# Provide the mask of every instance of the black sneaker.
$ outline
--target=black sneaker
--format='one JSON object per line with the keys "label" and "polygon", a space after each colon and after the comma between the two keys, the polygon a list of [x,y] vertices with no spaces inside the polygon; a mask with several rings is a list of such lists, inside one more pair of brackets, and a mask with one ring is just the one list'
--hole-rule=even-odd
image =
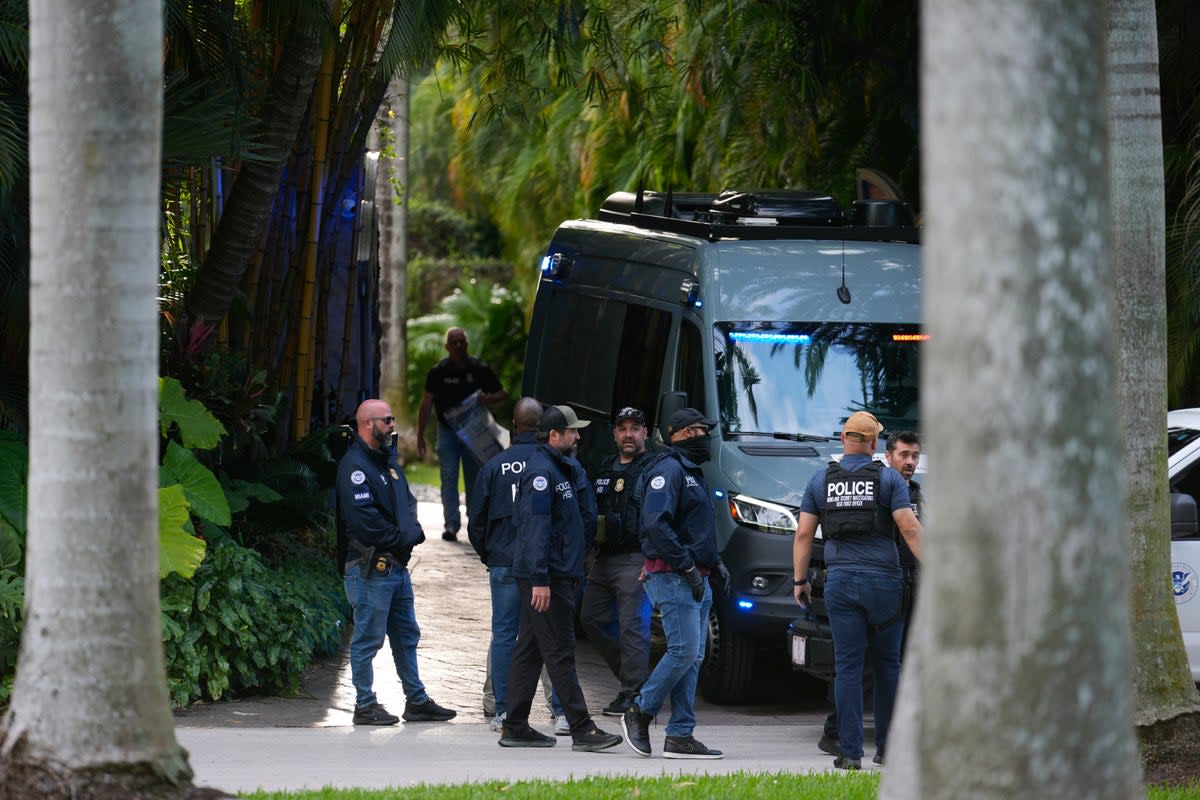
{"label": "black sneaker", "polygon": [[603,709],[602,714],[606,716],[621,717],[634,703],[633,697],[623,694],[619,694],[614,700]]}
{"label": "black sneaker", "polygon": [[402,716],[404,720],[409,722],[430,721],[447,721],[454,718],[458,712],[438,706],[432,699],[428,699],[420,704],[414,704],[406,701],[406,706]]}
{"label": "black sneaker", "polygon": [[861,770],[861,760],[857,758],[852,758],[841,755],[834,759],[834,767],[838,769],[847,770]]}
{"label": "black sneaker", "polygon": [[607,733],[593,725],[589,731],[573,736],[572,751],[593,752],[610,748],[620,743],[623,738],[619,735]]}
{"label": "black sneaker", "polygon": [[446,541],[454,542],[458,542],[458,536],[456,531],[445,530],[442,535],[442,539]]}
{"label": "black sneaker", "polygon": [[358,725],[374,725],[383,726],[394,725],[399,722],[399,718],[391,714],[381,705],[377,703],[374,703],[361,709],[356,709],[353,716],[353,724]]}
{"label": "black sneaker", "polygon": [[708,748],[692,736],[676,736],[666,735],[663,757],[670,759],[721,759],[724,752]]}
{"label": "black sneaker", "polygon": [[876,764],[883,766],[885,762],[885,757],[883,753],[877,752],[872,761]]}
{"label": "black sneaker", "polygon": [[505,724],[501,729],[501,736],[498,742],[500,746],[513,748],[524,747],[537,747],[542,748],[555,746],[557,742],[554,737],[545,735],[526,725],[522,728],[518,729],[511,728]]}
{"label": "black sneaker", "polygon": [[821,751],[833,756],[837,756],[841,755],[840,747],[837,738],[824,733],[818,743],[818,747]]}
{"label": "black sneaker", "polygon": [[637,703],[632,703],[622,716],[622,727],[625,737],[625,741],[634,752],[644,757],[650,757],[652,752],[649,736],[649,725],[652,720],[651,716],[642,712]]}

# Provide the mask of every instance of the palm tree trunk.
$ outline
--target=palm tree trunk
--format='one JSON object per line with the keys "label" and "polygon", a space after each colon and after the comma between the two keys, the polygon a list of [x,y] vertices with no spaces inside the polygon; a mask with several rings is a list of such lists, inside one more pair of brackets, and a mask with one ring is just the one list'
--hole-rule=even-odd
{"label": "palm tree trunk", "polygon": [[[1154,0],[1110,0],[1108,36],[1112,233],[1118,327],[1118,380],[1120,427],[1125,447],[1123,476],[1129,525],[1136,704],[1138,725],[1167,728],[1175,717],[1200,711],[1200,703],[1184,649],[1170,581],[1170,519],[1166,436],[1167,385],[1166,380],[1165,196],[1156,17]],[[1184,738],[1196,750],[1193,729]],[[1146,754],[1152,762],[1162,755]]]}
{"label": "palm tree trunk", "polygon": [[216,321],[224,318],[238,289],[252,251],[259,240],[278,191],[283,168],[292,150],[300,124],[309,103],[322,55],[320,32],[302,25],[298,15],[289,32],[271,82],[268,97],[261,118],[264,124],[260,160],[246,163],[239,173],[215,232],[208,255],[198,273],[188,299],[188,308],[197,319]]}
{"label": "palm tree trunk", "polygon": [[3,729],[4,797],[37,797],[39,792],[21,784],[22,766],[58,773],[73,796],[86,796],[90,780],[106,776],[117,787],[139,781],[161,786],[187,785],[192,777],[185,753],[175,741],[163,663],[159,609],[157,481],[157,298],[160,158],[162,110],[161,70],[162,6],[158,0],[91,0],[84,14],[75,0],[41,0],[31,5],[30,124],[32,198],[30,471],[25,625],[11,706]]}
{"label": "palm tree trunk", "polygon": [[381,396],[386,399],[398,417],[411,424],[407,393],[407,242],[409,91],[407,78],[399,75],[392,83],[390,94],[395,105],[379,118],[392,134],[394,159],[381,159],[376,187],[375,205],[379,219],[380,311],[382,326],[381,353]]}
{"label": "palm tree trunk", "polygon": [[890,732],[882,796],[890,798],[1143,797],[1134,729],[1128,606],[1129,578],[1120,490],[1108,229],[1108,188],[1104,66],[1104,5],[1088,0],[927,0],[922,10],[922,140],[926,213],[924,308],[930,340],[922,380],[923,417],[931,422],[926,443],[936,465],[930,476],[931,513],[916,623],[909,637],[897,717]]}

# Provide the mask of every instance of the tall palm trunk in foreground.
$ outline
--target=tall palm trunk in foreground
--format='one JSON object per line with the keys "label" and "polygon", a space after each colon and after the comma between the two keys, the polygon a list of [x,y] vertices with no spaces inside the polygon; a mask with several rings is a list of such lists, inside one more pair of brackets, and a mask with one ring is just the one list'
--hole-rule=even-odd
{"label": "tall palm trunk in foreground", "polygon": [[915,627],[910,635],[896,720],[890,736],[882,796],[890,798],[1139,797],[1142,793],[1133,721],[1128,611],[1129,573],[1122,513],[1108,242],[1108,193],[1103,4],[1088,0],[926,0],[922,18],[922,136],[926,217],[925,320],[930,338],[922,382],[928,451],[932,456],[930,521]]}
{"label": "tall palm trunk in foreground", "polygon": [[157,478],[157,282],[162,79],[162,6],[159,0],[40,0],[30,4],[31,264],[30,438],[26,615],[11,707],[3,722],[0,796],[88,796],[93,785],[144,787],[156,785],[187,787],[192,773],[175,738],[164,673],[159,612]]}

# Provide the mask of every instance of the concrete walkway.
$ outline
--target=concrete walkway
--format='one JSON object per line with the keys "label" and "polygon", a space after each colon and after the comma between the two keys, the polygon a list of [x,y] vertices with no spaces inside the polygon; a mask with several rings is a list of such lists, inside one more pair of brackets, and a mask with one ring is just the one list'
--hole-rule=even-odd
{"label": "concrete walkway", "polygon": [[[658,775],[747,771],[798,772],[831,768],[832,759],[816,748],[827,709],[819,686],[789,673],[785,664],[764,664],[762,701],[745,706],[714,706],[697,699],[697,738],[727,755],[718,761],[665,760],[660,757],[666,713],[650,731],[656,756],[642,759],[624,745],[599,753],[572,753],[569,737],[561,737],[553,750],[500,749],[483,713],[481,693],[490,628],[490,605],[486,571],[461,533],[459,543],[441,541],[441,510],[437,504],[421,502],[418,511],[429,540],[415,551],[412,565],[418,619],[423,632],[418,654],[422,679],[434,700],[460,712],[450,723],[402,723],[394,727],[357,729],[351,724],[354,696],[344,656],[317,667],[306,678],[301,696],[199,704],[176,714],[177,738],[189,752],[198,785],[240,791],[335,787],[381,788],[426,783],[580,777],[604,774]],[[615,696],[617,685],[593,647],[581,640],[578,655],[580,680],[593,715],[601,728],[620,733],[620,719],[603,717],[598,712]],[[376,690],[381,703],[398,715],[403,709],[404,698],[386,646],[375,660]],[[531,721],[544,732],[551,732],[549,712],[539,702]]]}

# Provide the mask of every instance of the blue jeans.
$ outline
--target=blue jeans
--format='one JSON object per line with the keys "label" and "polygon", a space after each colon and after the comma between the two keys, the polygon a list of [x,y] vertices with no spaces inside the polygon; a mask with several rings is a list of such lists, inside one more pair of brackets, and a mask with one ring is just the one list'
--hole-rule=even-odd
{"label": "blue jeans", "polygon": [[489,568],[489,580],[491,591],[492,612],[490,653],[492,669],[492,686],[495,699],[495,714],[504,714],[507,710],[507,697],[508,677],[512,653],[516,642],[520,620],[520,594],[516,581],[512,576],[512,569],[508,565]]}
{"label": "blue jeans", "polygon": [[445,530],[457,533],[461,527],[458,486],[459,466],[461,464],[468,506],[474,493],[474,484],[480,468],[466,446],[460,441],[451,428],[438,422],[437,455],[440,469],[441,491]]}
{"label": "blue jeans", "polygon": [[411,579],[406,567],[392,565],[386,572],[373,572],[370,579],[364,579],[359,566],[347,567],[344,583],[347,597],[352,608],[354,629],[350,645],[352,681],[356,691],[356,710],[367,707],[377,702],[373,688],[373,658],[383,645],[385,636],[389,641],[397,673],[408,701],[415,704],[423,703],[429,698],[419,677],[416,650],[421,634],[415,617]]}
{"label": "blue jeans", "polygon": [[668,736],[690,736],[695,728],[694,700],[699,670],[704,657],[708,615],[713,600],[707,578],[703,598],[699,601],[693,599],[688,583],[680,572],[649,573],[644,585],[652,606],[659,610],[667,647],[665,653],[641,688],[636,700],[641,712],[655,716],[669,696],[671,704],[671,717],[664,730]]}
{"label": "blue jeans", "polygon": [[904,625],[901,618],[902,588],[900,578],[837,568],[829,573],[824,586],[824,596],[833,639],[836,676],[834,689],[840,750],[844,756],[860,759],[863,755],[863,671],[869,652],[874,678],[875,745],[878,753],[884,753],[900,674],[900,648]]}

